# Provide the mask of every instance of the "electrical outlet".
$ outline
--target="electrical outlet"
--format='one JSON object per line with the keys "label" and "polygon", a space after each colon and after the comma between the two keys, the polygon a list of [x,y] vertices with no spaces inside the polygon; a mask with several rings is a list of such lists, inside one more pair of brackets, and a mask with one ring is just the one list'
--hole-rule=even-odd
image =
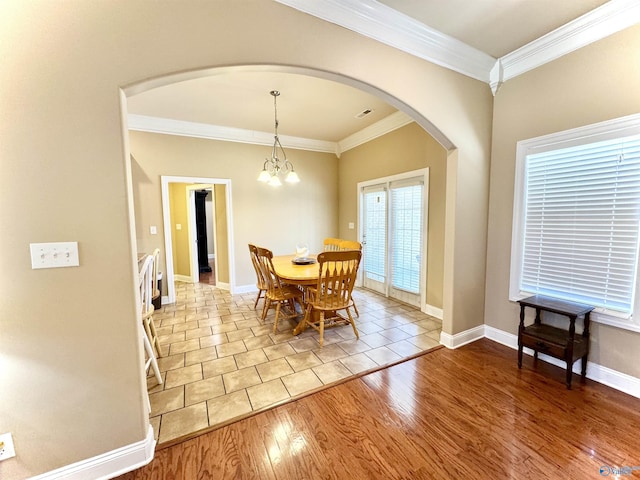
{"label": "electrical outlet", "polygon": [[11,433],[8,433],[0,435],[0,461],[8,459],[16,456],[16,455],[12,438]]}

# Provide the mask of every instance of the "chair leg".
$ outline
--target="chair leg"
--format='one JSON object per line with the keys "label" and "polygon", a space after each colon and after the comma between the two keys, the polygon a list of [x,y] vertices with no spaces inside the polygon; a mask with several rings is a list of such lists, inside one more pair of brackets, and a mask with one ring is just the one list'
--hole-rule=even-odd
{"label": "chair leg", "polygon": [[359,312],[355,303],[352,297],[351,299],[352,305],[354,309],[356,316],[359,317]]}
{"label": "chair leg", "polygon": [[149,358],[145,364],[145,372],[150,365],[154,372],[158,384],[163,384],[162,377],[158,366],[156,357],[152,347],[147,336],[145,332],[141,332],[143,333],[143,341],[145,350]]}
{"label": "chair leg", "polygon": [[325,317],[325,313],[324,311],[320,311],[319,328],[319,334],[320,332],[319,340],[319,344],[321,348],[323,345],[324,325]]}
{"label": "chair leg", "polygon": [[359,339],[359,333],[356,327],[355,322],[348,308],[347,307],[346,311],[349,318],[349,322],[350,322],[355,334],[357,339]]}
{"label": "chair leg", "polygon": [[266,298],[265,296],[265,301],[263,307],[261,318],[262,321],[264,321],[271,304],[271,299],[267,296]]}
{"label": "chair leg", "polygon": [[254,311],[257,307],[257,305],[261,297],[264,290],[260,289],[258,292],[258,294],[254,304]]}
{"label": "chair leg", "polygon": [[281,302],[277,302],[276,308],[276,312],[274,322],[273,331],[274,335],[277,331],[277,328],[278,322],[281,306]]}

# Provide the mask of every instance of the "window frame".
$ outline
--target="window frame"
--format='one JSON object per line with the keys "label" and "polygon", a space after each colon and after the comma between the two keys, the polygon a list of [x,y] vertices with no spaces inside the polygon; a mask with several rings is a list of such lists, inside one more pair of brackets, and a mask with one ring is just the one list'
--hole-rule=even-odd
{"label": "window frame", "polygon": [[[517,142],[516,155],[511,254],[509,293],[509,300],[514,302],[535,294],[531,292],[520,291],[520,281],[522,273],[524,246],[524,238],[526,162],[529,155],[607,140],[640,134],[640,114],[628,116],[529,139]],[[627,315],[601,308],[596,308],[590,318],[596,322],[640,333],[640,270],[636,274],[635,289],[635,299],[631,315]],[[636,254],[640,262],[640,250]]]}

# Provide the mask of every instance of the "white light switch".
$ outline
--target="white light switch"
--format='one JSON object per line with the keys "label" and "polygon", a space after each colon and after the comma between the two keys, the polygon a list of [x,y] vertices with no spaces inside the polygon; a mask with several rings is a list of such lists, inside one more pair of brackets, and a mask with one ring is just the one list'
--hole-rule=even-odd
{"label": "white light switch", "polygon": [[180,230],[182,229],[182,225],[180,224],[176,224],[176,230]]}
{"label": "white light switch", "polygon": [[157,234],[157,227],[153,225],[151,226],[150,227],[150,234],[155,235]]}
{"label": "white light switch", "polygon": [[58,242],[54,243],[34,243],[30,244],[31,257],[32,265],[32,269],[54,268],[79,266],[78,246],[77,242]]}
{"label": "white light switch", "polygon": [[349,222],[348,224],[348,228],[350,229],[354,229],[355,227],[355,226],[354,222]]}

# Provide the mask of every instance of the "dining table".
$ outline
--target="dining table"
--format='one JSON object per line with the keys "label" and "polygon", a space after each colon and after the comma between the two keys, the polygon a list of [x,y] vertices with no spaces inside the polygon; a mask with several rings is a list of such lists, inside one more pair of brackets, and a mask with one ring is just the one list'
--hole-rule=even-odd
{"label": "dining table", "polygon": [[[314,263],[297,264],[293,262],[295,255],[282,255],[272,257],[273,267],[276,273],[284,282],[302,287],[304,294],[303,300],[305,303],[308,296],[306,291],[308,287],[316,285],[319,277],[319,268],[316,260],[316,256],[309,256],[310,262],[312,259]],[[300,321],[293,331],[294,336],[302,332],[302,321]]]}
{"label": "dining table", "polygon": [[272,259],[274,269],[276,274],[287,283],[298,285],[303,287],[313,286],[317,284],[319,273],[319,268],[314,256],[307,257],[312,259],[314,263],[302,264],[298,264],[292,263],[296,255],[283,255],[281,256],[274,256]]}

